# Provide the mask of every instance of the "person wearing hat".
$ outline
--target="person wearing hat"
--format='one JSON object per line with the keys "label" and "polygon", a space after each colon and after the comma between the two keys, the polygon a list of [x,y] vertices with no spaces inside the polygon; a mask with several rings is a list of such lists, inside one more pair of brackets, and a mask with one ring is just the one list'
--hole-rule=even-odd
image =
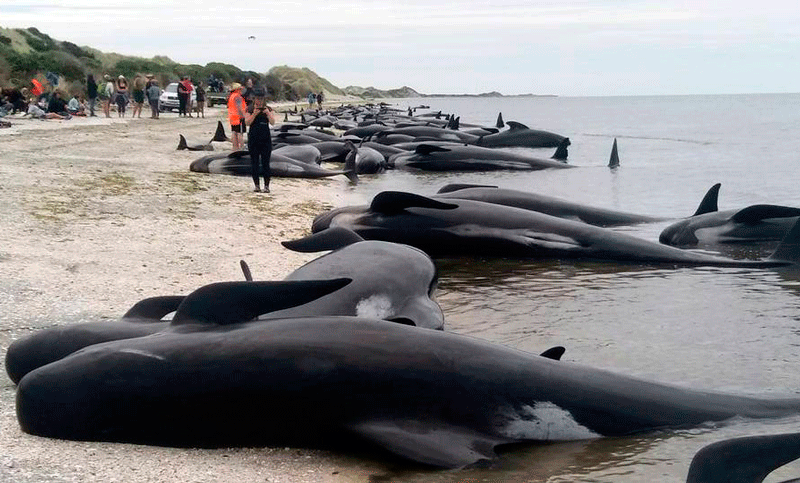
{"label": "person wearing hat", "polygon": [[116,84],[116,93],[115,100],[117,105],[118,111],[118,117],[125,117],[125,109],[128,102],[128,94],[129,88],[127,79],[123,75],[119,75]]}
{"label": "person wearing hat", "polygon": [[111,80],[111,76],[105,73],[104,78],[105,83],[98,87],[98,98],[102,101],[103,109],[106,118],[110,118],[110,106],[111,98],[115,92],[114,84]]}
{"label": "person wearing hat", "polygon": [[235,81],[231,86],[231,92],[228,101],[228,116],[231,127],[232,135],[231,135],[233,151],[238,151],[243,149],[243,136],[246,131],[244,119],[245,118],[246,106],[243,98],[241,94],[242,85]]}
{"label": "person wearing hat", "polygon": [[253,92],[253,112],[246,115],[245,122],[250,128],[248,136],[248,149],[251,159],[252,178],[255,185],[255,192],[261,191],[259,184],[259,170],[263,176],[264,182],[263,192],[269,193],[270,171],[270,162],[272,147],[270,125],[275,125],[275,117],[272,109],[266,105],[266,93],[263,88],[255,88]]}

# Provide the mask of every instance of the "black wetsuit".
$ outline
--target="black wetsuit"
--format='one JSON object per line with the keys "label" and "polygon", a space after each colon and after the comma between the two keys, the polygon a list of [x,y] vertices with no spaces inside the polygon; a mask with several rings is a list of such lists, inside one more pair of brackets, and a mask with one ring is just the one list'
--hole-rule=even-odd
{"label": "black wetsuit", "polygon": [[270,180],[270,160],[272,148],[271,134],[268,116],[265,111],[260,111],[254,118],[249,128],[248,141],[248,148],[251,159],[252,176],[255,186],[259,187],[259,169],[264,179],[264,187],[268,189]]}

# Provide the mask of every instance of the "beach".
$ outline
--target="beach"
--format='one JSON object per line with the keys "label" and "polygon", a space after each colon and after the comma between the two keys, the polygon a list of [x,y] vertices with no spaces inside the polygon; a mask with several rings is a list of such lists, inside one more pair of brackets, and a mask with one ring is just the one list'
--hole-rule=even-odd
{"label": "beach", "polygon": [[[117,319],[139,300],[150,296],[186,294],[208,283],[244,279],[238,261],[246,259],[256,280],[279,280],[318,254],[299,254],[281,247],[280,242],[309,234],[313,216],[335,205],[348,183],[344,177],[316,180],[273,178],[270,194],[254,193],[250,178],[190,173],[188,163],[208,152],[176,151],[179,132],[192,143],[208,141],[220,119],[229,131],[222,108],[210,108],[203,119],[188,119],[169,113],[158,120],[124,118],[75,118],[65,121],[28,119],[10,115],[11,128],[0,130],[0,240],[0,351],[4,357],[9,344],[42,328],[79,322]],[[364,481],[380,469],[355,458],[327,452],[289,448],[181,449],[122,444],[62,441],[31,436],[21,432],[15,416],[15,387],[3,367],[0,417],[0,482],[216,482],[220,481],[323,482]],[[230,143],[215,143],[217,151],[230,149]]]}

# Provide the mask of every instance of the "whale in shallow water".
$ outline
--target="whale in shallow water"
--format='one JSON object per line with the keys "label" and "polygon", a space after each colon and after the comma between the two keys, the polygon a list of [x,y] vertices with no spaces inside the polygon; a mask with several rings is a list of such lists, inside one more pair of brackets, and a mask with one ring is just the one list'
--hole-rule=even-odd
{"label": "whale in shallow water", "polygon": [[510,121],[506,123],[510,129],[494,134],[488,135],[478,138],[475,142],[478,146],[493,147],[525,147],[534,148],[557,147],[566,139],[569,146],[569,138],[551,132],[531,129],[525,125],[514,121]]}
{"label": "whale in shallow water", "polygon": [[[687,427],[736,417],[773,418],[800,413],[800,398],[766,399],[695,390],[648,381],[516,350],[462,335],[416,328],[384,321],[346,317],[312,317],[236,323],[231,319],[215,322],[220,312],[206,309],[216,289],[209,288],[190,294],[182,305],[194,306],[194,314],[181,325],[152,336],[94,345],[27,374],[19,383],[16,400],[18,421],[24,432],[41,436],[77,440],[98,440],[199,447],[217,447],[271,444],[346,448],[349,441],[367,442],[402,457],[429,465],[454,468],[495,457],[496,445],[534,441],[582,439],[638,433],[662,428]],[[189,321],[202,314],[202,323]]]}
{"label": "whale in shallow water", "polygon": [[452,184],[442,187],[434,197],[438,199],[464,199],[514,207],[535,211],[562,218],[574,220],[597,226],[607,227],[661,221],[668,219],[618,211],[590,206],[559,198],[542,195],[536,193],[500,188],[492,186],[463,184]]}
{"label": "whale in shallow water", "polygon": [[591,259],[650,264],[664,264],[694,266],[735,266],[761,268],[793,265],[800,257],[800,223],[796,224],[769,259],[759,260],[736,260],[674,248],[603,228],[524,209],[472,200],[431,198],[411,193],[387,191],[376,195],[369,206],[353,206],[338,208],[317,216],[312,225],[312,231],[316,233],[331,227],[341,226],[354,231],[364,238],[407,244],[421,249],[433,257],[472,256],[493,256],[517,258]]}
{"label": "whale in shallow water", "polygon": [[[687,477],[687,483],[761,483],[773,471],[795,460],[800,458],[800,433],[790,433],[771,435],[740,437],[717,442],[702,448],[693,458]],[[782,483],[799,483],[800,479],[792,479]]]}
{"label": "whale in shallow water", "polygon": [[564,163],[567,157],[567,142],[565,140],[550,159],[539,158],[529,155],[470,145],[447,145],[419,144],[413,152],[396,154],[389,158],[389,164],[396,169],[412,169],[430,171],[483,171],[506,170],[530,170],[574,168]]}
{"label": "whale in shallow water", "polygon": [[683,247],[724,243],[761,242],[781,240],[800,218],[800,208],[765,204],[753,205],[737,210],[718,211],[718,194],[721,184],[717,183],[709,190],[693,216],[673,223],[661,232],[659,239],[664,244]]}

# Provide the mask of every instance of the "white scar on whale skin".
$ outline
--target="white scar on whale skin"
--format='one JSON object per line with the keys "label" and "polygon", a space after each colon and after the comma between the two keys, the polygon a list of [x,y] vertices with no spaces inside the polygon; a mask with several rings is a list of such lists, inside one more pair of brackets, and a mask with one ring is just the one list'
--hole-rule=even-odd
{"label": "white scar on whale skin", "polygon": [[167,360],[163,357],[145,351],[134,349],[122,349],[118,352],[132,354],[163,361]]}
{"label": "white scar on whale skin", "polygon": [[376,294],[359,301],[356,307],[356,315],[360,317],[382,319],[394,315],[392,303],[389,297],[383,294]]}
{"label": "white scar on whale skin", "polygon": [[525,405],[518,411],[510,411],[504,415],[511,418],[505,430],[507,436],[516,439],[526,439],[548,441],[591,439],[601,436],[576,422],[569,412],[550,402],[543,402],[536,402],[533,407]]}

